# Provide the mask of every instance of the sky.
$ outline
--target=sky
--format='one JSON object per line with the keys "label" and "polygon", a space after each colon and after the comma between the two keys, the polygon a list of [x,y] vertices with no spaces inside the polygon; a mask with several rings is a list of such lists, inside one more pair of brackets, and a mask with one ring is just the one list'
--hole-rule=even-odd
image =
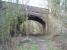
{"label": "sky", "polygon": [[[28,5],[37,7],[44,8],[48,9],[48,1],[46,0],[19,0],[18,4],[19,3],[20,4],[24,3],[22,4],[27,4]],[[16,0],[2,0],[4,1],[16,3]]]}

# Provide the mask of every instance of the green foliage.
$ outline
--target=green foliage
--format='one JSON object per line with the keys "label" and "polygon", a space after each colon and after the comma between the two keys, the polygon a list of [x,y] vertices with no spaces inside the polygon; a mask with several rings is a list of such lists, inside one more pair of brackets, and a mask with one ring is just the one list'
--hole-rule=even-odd
{"label": "green foliage", "polygon": [[17,50],[40,50],[38,46],[34,43],[23,43],[21,46],[17,46]]}
{"label": "green foliage", "polygon": [[[18,22],[18,18],[17,20],[18,16],[19,16],[22,21],[23,17],[23,16],[21,12],[20,11],[20,6],[19,6],[16,4],[9,3],[5,3],[4,5],[6,9],[0,11],[0,37],[3,36],[3,37],[7,36],[5,37],[9,36],[10,31],[11,27],[13,29],[12,27],[16,27],[15,26]],[[21,14],[20,15],[20,13],[21,13]],[[19,20],[19,22],[20,22],[20,21]]]}

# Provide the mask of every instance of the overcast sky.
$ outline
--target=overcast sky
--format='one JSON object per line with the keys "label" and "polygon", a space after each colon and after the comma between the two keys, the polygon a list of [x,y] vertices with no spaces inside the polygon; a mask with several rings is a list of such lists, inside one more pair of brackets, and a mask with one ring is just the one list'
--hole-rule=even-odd
{"label": "overcast sky", "polygon": [[[27,5],[30,5],[30,6],[41,7],[41,8],[47,8],[48,9],[48,3],[47,0],[23,0],[23,1],[22,0],[19,0],[19,2],[17,3],[22,4],[23,3],[23,4],[26,4],[27,3]],[[13,2],[13,3],[16,3],[16,0],[3,0],[3,1],[7,1],[7,2]],[[28,2],[28,3],[27,2]]]}

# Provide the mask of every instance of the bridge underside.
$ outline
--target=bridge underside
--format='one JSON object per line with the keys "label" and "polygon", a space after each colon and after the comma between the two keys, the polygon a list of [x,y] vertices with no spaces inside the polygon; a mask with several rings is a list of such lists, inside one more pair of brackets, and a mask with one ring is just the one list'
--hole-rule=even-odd
{"label": "bridge underside", "polygon": [[38,22],[41,23],[44,28],[46,27],[46,23],[39,17],[35,15],[28,15],[28,20],[33,20]]}

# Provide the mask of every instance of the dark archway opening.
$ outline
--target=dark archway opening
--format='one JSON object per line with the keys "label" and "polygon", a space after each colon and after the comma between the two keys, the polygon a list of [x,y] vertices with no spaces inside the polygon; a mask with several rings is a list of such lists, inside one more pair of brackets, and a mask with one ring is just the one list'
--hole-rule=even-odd
{"label": "dark archway opening", "polygon": [[[43,27],[43,32],[45,30],[46,24],[39,16],[36,16],[36,15],[28,15],[28,20],[33,20],[39,22],[40,24],[42,24]],[[12,38],[15,35],[15,32],[17,33],[18,36],[18,33],[17,32],[19,31],[20,33],[19,27],[22,22],[18,22],[17,25],[15,26],[16,27],[16,31],[14,31],[15,28],[14,28],[14,24],[12,28],[14,28],[14,29],[10,30],[10,34]],[[17,20],[20,21],[20,20]],[[16,32],[16,31],[18,31]],[[24,33],[26,35],[26,34]],[[18,18],[19,19],[19,18]],[[19,23],[20,23],[20,24]]]}
{"label": "dark archway opening", "polygon": [[33,20],[38,22],[42,24],[43,28],[47,27],[46,26],[46,23],[38,16],[32,15],[28,15],[28,20]]}

